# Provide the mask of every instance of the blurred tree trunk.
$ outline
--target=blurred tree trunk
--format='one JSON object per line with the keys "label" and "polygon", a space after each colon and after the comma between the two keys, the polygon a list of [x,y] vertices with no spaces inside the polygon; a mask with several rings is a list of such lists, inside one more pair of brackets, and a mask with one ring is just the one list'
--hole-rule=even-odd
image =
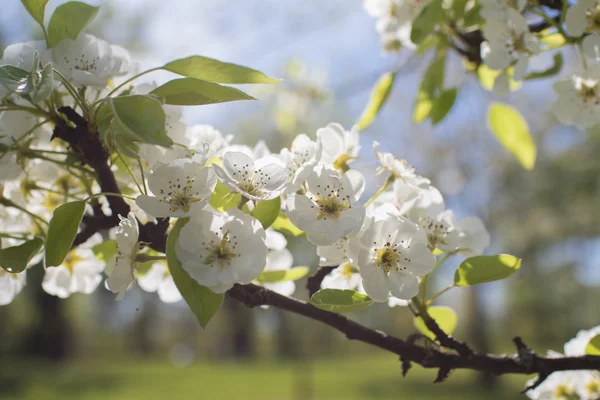
{"label": "blurred tree trunk", "polygon": [[277,350],[277,354],[280,359],[294,359],[298,358],[299,353],[290,322],[287,317],[286,313],[279,309],[274,307],[278,322],[278,327],[276,335]]}
{"label": "blurred tree trunk", "polygon": [[244,305],[226,297],[224,304],[224,310],[228,313],[229,324],[231,331],[230,342],[231,355],[235,358],[253,358],[255,355],[255,348],[253,340],[253,328],[253,313],[248,310]]}
{"label": "blurred tree trunk", "polygon": [[140,314],[132,326],[129,344],[130,348],[139,354],[145,355],[149,355],[156,352],[156,345],[152,337],[153,329],[153,323],[159,318],[156,305],[153,301],[146,298],[144,301]]}
{"label": "blurred tree trunk", "polygon": [[[469,339],[468,341],[476,351],[487,353],[491,352],[490,339],[488,329],[488,318],[484,311],[481,296],[481,286],[474,286],[468,290],[467,303],[468,315],[470,315],[468,333]],[[480,387],[487,390],[493,390],[497,385],[497,379],[493,374],[487,373],[479,373],[476,378],[476,384]]]}

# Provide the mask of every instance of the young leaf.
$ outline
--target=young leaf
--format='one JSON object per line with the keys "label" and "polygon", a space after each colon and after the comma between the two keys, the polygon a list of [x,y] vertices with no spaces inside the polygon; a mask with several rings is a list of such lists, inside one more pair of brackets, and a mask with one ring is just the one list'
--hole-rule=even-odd
{"label": "young leaf", "polygon": [[438,97],[436,98],[430,111],[429,116],[433,124],[435,125],[442,121],[446,116],[453,106],[456,99],[457,92],[456,88],[446,90],[442,91]]}
{"label": "young leaf", "polygon": [[524,168],[530,170],[534,167],[536,155],[536,146],[530,134],[528,124],[518,110],[508,105],[501,103],[492,103],[488,111],[488,123],[490,128],[497,138],[506,149],[514,155]]}
{"label": "young leaf", "polygon": [[459,267],[455,272],[454,279],[455,286],[471,286],[479,284],[503,279],[508,277],[521,268],[521,259],[515,257],[507,254],[501,254],[492,256],[476,256],[468,258],[461,263]]}
{"label": "young leaf", "polygon": [[0,267],[11,273],[18,273],[24,271],[31,260],[40,250],[43,246],[43,240],[39,238],[36,238],[25,242],[20,245],[6,248],[0,249]]}
{"label": "young leaf", "polygon": [[96,245],[92,247],[92,250],[96,256],[98,260],[105,262],[105,263],[109,261],[116,255],[117,251],[116,240],[107,240],[103,242]]}
{"label": "young leaf", "polygon": [[178,219],[167,238],[167,247],[166,251],[168,267],[175,284],[188,305],[197,318],[202,327],[206,327],[209,321],[220,308],[223,302],[224,294],[217,294],[193,280],[183,268],[177,258],[175,250],[176,242],[180,232],[189,219],[185,219]]}
{"label": "young leaf", "polygon": [[423,75],[413,110],[413,123],[419,124],[429,117],[434,107],[439,92],[443,90],[443,86],[445,71],[445,64],[446,52],[442,50],[438,50],[437,54]]}
{"label": "young leaf", "polygon": [[563,58],[561,53],[556,53],[553,58],[553,65],[549,68],[543,71],[529,73],[525,78],[525,80],[529,80],[540,79],[544,78],[551,77],[558,74],[561,70],[563,65]]}
{"label": "young leaf", "polygon": [[340,313],[356,311],[369,307],[373,304],[373,300],[368,295],[351,290],[329,289],[323,289],[316,292],[311,298],[311,304],[320,309]]}
{"label": "young leaf", "polygon": [[0,83],[7,89],[14,92],[21,93],[27,93],[30,89],[28,82],[29,72],[27,71],[11,65],[4,65],[0,67]]}
{"label": "young leaf", "polygon": [[[452,308],[444,306],[433,306],[428,308],[428,314],[446,334],[451,335],[455,330],[457,323],[457,316]],[[432,340],[436,339],[435,334],[429,330],[421,317],[415,317],[413,321],[415,328],[425,336]]]}
{"label": "young leaf", "polygon": [[28,12],[40,26],[44,27],[44,21],[46,4],[48,3],[48,0],[21,0],[21,2],[25,8]]}
{"label": "young leaf", "polygon": [[432,2],[425,6],[414,20],[412,24],[412,28],[410,37],[412,42],[417,45],[421,43],[426,38],[435,30],[436,25],[444,19],[444,11],[442,7],[442,0],[433,0]]}
{"label": "young leaf", "polygon": [[593,355],[600,355],[600,335],[596,335],[589,341],[586,347],[585,352],[586,354]]}
{"label": "young leaf", "polygon": [[63,4],[57,7],[50,19],[48,27],[48,47],[52,48],[65,39],[69,39],[76,40],[79,34],[98,13],[99,7],[94,7],[82,2],[72,1]]}
{"label": "young leaf", "polygon": [[294,236],[300,236],[304,234],[304,232],[295,226],[283,212],[280,212],[279,215],[272,225],[273,229]]}
{"label": "young leaf", "polygon": [[210,201],[210,205],[216,209],[221,212],[227,211],[229,209],[237,207],[240,202],[241,198],[241,194],[232,191],[225,185],[221,181],[217,180],[217,184],[215,190],[211,196]]}
{"label": "young leaf", "polygon": [[54,89],[54,75],[52,65],[51,63],[48,63],[42,71],[41,74],[41,78],[37,86],[34,91],[30,94],[32,101],[37,104],[42,102],[48,98],[52,93]]}
{"label": "young leaf", "polygon": [[260,221],[264,229],[266,229],[272,225],[274,221],[278,218],[281,208],[281,201],[279,197],[269,200],[259,201],[256,206],[251,213],[252,216]]}
{"label": "young leaf", "polygon": [[164,97],[166,104],[187,106],[192,105],[202,105],[243,100],[255,100],[254,98],[235,88],[224,86],[214,83],[192,78],[182,78],[169,81],[155,89],[150,93],[154,95]]}
{"label": "young leaf", "polygon": [[372,123],[379,112],[386,102],[390,94],[396,77],[396,73],[385,73],[378,79],[373,88],[370,99],[357,124],[360,131],[364,130]]}
{"label": "young leaf", "polygon": [[107,103],[111,108],[113,119],[110,127],[118,133],[125,134],[135,140],[143,143],[154,144],[168,147],[173,144],[172,140],[167,136],[165,129],[165,114],[160,101],[153,96],[143,95],[133,95],[131,96],[121,96],[107,99]]}
{"label": "young leaf", "polygon": [[280,80],[269,77],[259,71],[246,67],[201,56],[192,56],[173,61],[163,66],[162,69],[181,75],[206,81],[229,84],[264,84],[279,83]]}
{"label": "young leaf", "polygon": [[298,280],[302,278],[309,272],[309,268],[303,266],[301,267],[296,267],[285,270],[278,270],[266,271],[262,272],[256,280],[263,283],[273,283],[285,281],[293,281]]}
{"label": "young leaf", "polygon": [[45,246],[45,264],[47,267],[60,265],[70,250],[76,235],[85,211],[86,201],[73,201],[62,205],[56,208],[50,221]]}

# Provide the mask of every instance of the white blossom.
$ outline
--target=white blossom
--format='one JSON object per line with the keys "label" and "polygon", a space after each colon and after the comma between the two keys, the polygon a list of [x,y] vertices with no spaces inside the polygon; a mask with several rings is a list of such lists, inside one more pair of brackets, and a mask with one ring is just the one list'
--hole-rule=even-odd
{"label": "white blossom", "polygon": [[360,148],[360,144],[358,127],[354,126],[351,131],[346,131],[339,123],[329,123],[326,127],[318,129],[316,135],[321,147],[321,155],[319,163],[334,167],[339,170],[347,168],[349,163],[353,161],[358,155]]}
{"label": "white blossom", "polygon": [[290,221],[299,228],[306,232],[308,240],[319,246],[325,246],[333,244],[336,240],[360,229],[365,216],[365,209],[361,206],[353,206],[364,190],[365,184],[364,177],[359,172],[352,170],[346,172],[341,176],[337,171],[317,165],[307,179],[308,191],[305,195],[292,194],[287,198],[285,203]]}
{"label": "white blossom", "polygon": [[508,13],[508,9],[513,9],[519,12],[522,12],[527,4],[527,0],[480,0],[481,8],[480,14],[486,21],[494,21],[505,22],[509,18]]}
{"label": "white blossom", "polygon": [[540,44],[538,39],[529,30],[528,24],[522,15],[512,7],[507,10],[507,20],[489,20],[483,29],[483,34],[487,41],[482,46],[482,56],[485,63],[489,68],[496,70],[503,70],[507,68],[515,61],[513,77],[516,80],[522,80],[526,75],[530,56],[539,53],[540,49]]}
{"label": "white blossom", "polygon": [[186,134],[190,147],[199,147],[206,143],[209,147],[209,152],[221,158],[233,139],[233,134],[224,135],[217,129],[209,125],[200,124],[188,127]]}
{"label": "white blossom", "polygon": [[134,281],[134,271],[136,264],[136,258],[140,248],[139,237],[139,226],[134,214],[131,211],[126,218],[119,216],[121,220],[116,232],[116,240],[117,252],[115,264],[111,271],[107,271],[108,277],[106,281],[106,287],[114,293],[118,293],[121,299],[125,292]]}
{"label": "white blossom", "polygon": [[182,297],[174,282],[173,278],[165,264],[161,262],[157,262],[152,264],[151,268],[144,274],[136,275],[137,284],[139,285],[142,290],[152,293],[156,292],[158,295],[160,300],[165,303],[174,303],[182,300]]}
{"label": "white blossom", "polygon": [[0,113],[0,181],[16,179],[24,169],[26,165],[25,159],[19,158],[17,150],[10,150],[4,151],[3,146],[9,147],[23,142],[26,135],[33,137],[34,133],[30,132],[38,121],[35,116],[24,111],[5,111]]}
{"label": "white blossom", "polygon": [[266,265],[267,259],[267,248],[265,244],[265,231],[259,221],[237,209],[233,209],[221,214],[201,211],[191,216],[190,220],[181,230],[176,247],[176,254],[183,267],[192,279],[218,293],[224,292],[230,288],[236,283],[249,283],[260,275]]}
{"label": "white blossom", "polygon": [[312,141],[306,134],[299,134],[293,141],[289,149],[285,148],[280,151],[279,158],[286,166],[288,173],[288,182],[287,193],[295,192],[306,179],[314,167],[320,159],[322,150],[321,141]]}
{"label": "white blossom", "polygon": [[44,66],[51,61],[49,53],[45,41],[29,41],[27,42],[14,44],[7,46],[4,52],[1,64],[7,64],[12,65],[27,71],[31,71],[33,67],[34,53],[37,51],[39,55],[39,59],[42,66]]}
{"label": "white blossom", "polygon": [[79,293],[90,294],[95,291],[102,280],[102,272],[104,269],[104,264],[97,260],[92,250],[80,247],[69,252],[62,264],[55,267],[47,267],[45,273],[42,284],[43,290],[49,294],[57,296],[61,298],[66,298],[75,293]]}
{"label": "white blossom", "polygon": [[415,296],[418,292],[418,277],[425,275],[431,271],[435,263],[435,258],[427,246],[427,238],[424,231],[407,219],[402,217],[390,217],[386,220],[373,222],[358,241],[353,246],[358,246],[358,254],[352,262],[359,267],[365,291],[374,301],[381,302],[387,301],[390,293],[399,299],[408,300]]}
{"label": "white blossom", "polygon": [[418,185],[430,182],[426,179],[416,174],[414,167],[405,160],[396,158],[392,153],[383,153],[378,150],[380,145],[378,141],[373,141],[373,150],[376,159],[380,162],[381,166],[377,170],[377,174],[387,171],[391,173],[394,179],[399,179],[408,184]]}
{"label": "white blossom", "polygon": [[129,57],[126,51],[122,48],[109,45],[108,43],[89,34],[81,33],[76,40],[68,39],[64,39],[52,49],[52,59],[54,67],[75,85],[91,86],[100,89],[105,88],[111,78],[125,74],[124,66],[128,64]]}
{"label": "white blossom", "polygon": [[590,128],[600,122],[600,90],[599,86],[600,78],[600,65],[595,65],[589,67],[586,71],[580,74],[574,74],[569,77],[554,83],[553,87],[558,96],[551,107],[552,111],[560,122],[566,125],[575,125],[578,129],[583,130]]}
{"label": "white blossom", "polygon": [[189,159],[178,159],[166,164],[160,164],[155,167],[152,173],[148,178],[148,187],[155,196],[141,195],[136,198],[136,203],[139,207],[150,215],[156,217],[185,217],[196,210],[200,210],[207,204],[216,185],[216,177],[212,167],[205,167],[201,164]]}
{"label": "white blossom", "polygon": [[459,247],[462,253],[469,257],[483,254],[483,253],[490,245],[491,240],[490,235],[481,219],[474,216],[469,216],[461,219],[457,225],[457,230],[459,231],[460,241]]}
{"label": "white blossom", "polygon": [[215,171],[220,180],[233,191],[240,193],[246,198],[254,200],[268,200],[280,196],[285,189],[285,185],[287,181],[287,174],[285,169],[282,165],[275,163],[273,159],[269,157],[263,158],[255,161],[250,157],[240,152],[226,152],[223,158],[223,168],[218,165],[214,165]]}
{"label": "white blossom", "polygon": [[321,284],[321,289],[359,290],[362,278],[357,267],[348,262],[346,262],[341,264],[324,277]]}
{"label": "white blossom", "polygon": [[22,290],[26,284],[26,270],[19,273],[11,273],[1,268],[0,269],[0,306],[10,304],[14,299]]}
{"label": "white blossom", "polygon": [[578,0],[574,5],[569,8],[565,17],[566,29],[573,36],[580,36],[587,32],[597,31],[600,26],[598,18],[600,15],[599,7],[600,3],[596,0]]}

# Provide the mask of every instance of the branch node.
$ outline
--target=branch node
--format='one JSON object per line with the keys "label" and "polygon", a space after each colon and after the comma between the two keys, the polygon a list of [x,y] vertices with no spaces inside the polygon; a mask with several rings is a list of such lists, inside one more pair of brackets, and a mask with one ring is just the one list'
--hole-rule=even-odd
{"label": "branch node", "polygon": [[527,373],[531,373],[533,369],[537,356],[534,351],[527,346],[524,342],[522,338],[518,337],[514,337],[513,341],[517,349],[517,353],[518,359],[527,369]]}
{"label": "branch node", "polygon": [[309,297],[310,297],[319,290],[324,277],[333,271],[337,267],[331,266],[323,266],[318,268],[314,275],[310,276],[307,280],[306,287],[309,293]]}
{"label": "branch node", "polygon": [[412,363],[405,358],[401,356],[400,357],[402,372],[402,376],[405,377],[412,366]]}

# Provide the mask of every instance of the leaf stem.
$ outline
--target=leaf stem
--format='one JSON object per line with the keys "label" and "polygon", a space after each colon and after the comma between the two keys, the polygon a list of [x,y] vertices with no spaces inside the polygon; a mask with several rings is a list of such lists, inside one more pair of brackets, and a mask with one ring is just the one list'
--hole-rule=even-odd
{"label": "leaf stem", "polygon": [[162,67],[156,67],[142,72],[128,79],[110,91],[106,97],[110,97],[114,94],[120,89],[129,83],[138,78],[151,72],[153,72],[162,69]]}
{"label": "leaf stem", "polygon": [[443,289],[437,293],[425,303],[428,306],[432,304],[434,300],[435,300],[443,294],[445,293],[456,286],[456,285],[454,282],[453,284]]}
{"label": "leaf stem", "polygon": [[382,193],[384,193],[395,180],[394,176],[391,173],[386,180],[383,186],[365,203],[364,207],[366,208],[372,204]]}

